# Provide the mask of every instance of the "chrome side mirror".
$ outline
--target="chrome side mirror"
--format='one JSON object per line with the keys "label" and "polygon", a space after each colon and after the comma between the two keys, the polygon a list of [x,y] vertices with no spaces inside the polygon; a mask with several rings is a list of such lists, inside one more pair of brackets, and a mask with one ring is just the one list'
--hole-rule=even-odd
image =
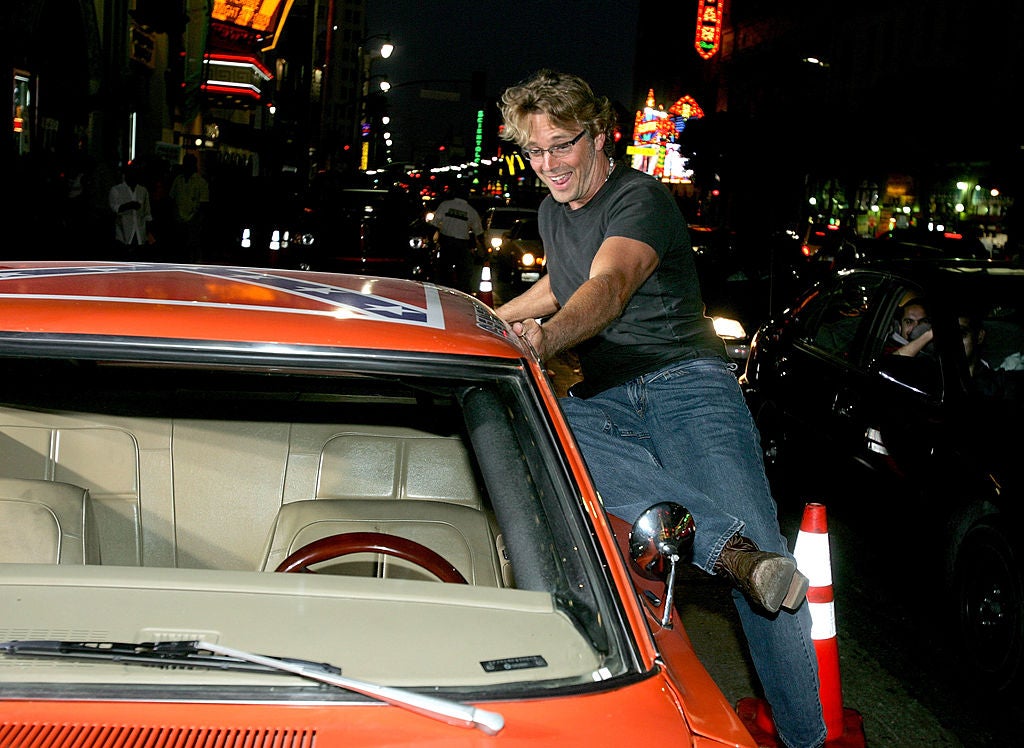
{"label": "chrome side mirror", "polygon": [[665,581],[667,586],[661,624],[667,626],[671,617],[675,579],[679,561],[691,554],[695,531],[695,523],[689,511],[681,505],[673,502],[661,502],[650,507],[637,519],[630,531],[629,540],[630,561],[637,573],[647,579]]}

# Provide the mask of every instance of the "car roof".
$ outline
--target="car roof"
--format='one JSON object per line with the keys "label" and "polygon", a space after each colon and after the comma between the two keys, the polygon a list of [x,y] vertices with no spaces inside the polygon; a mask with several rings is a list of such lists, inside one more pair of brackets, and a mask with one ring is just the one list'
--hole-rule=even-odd
{"label": "car roof", "polygon": [[508,222],[509,227],[516,220],[522,217],[535,216],[538,214],[538,209],[534,208],[510,206],[495,206],[487,209],[486,219],[489,224],[496,217],[501,217],[502,222]]}
{"label": "car roof", "polygon": [[269,345],[280,347],[309,345],[371,350],[495,357],[513,359],[525,355],[520,343],[490,308],[469,295],[430,284],[391,278],[229,266],[141,263],[31,261],[0,263],[0,335],[54,335],[157,338]]}
{"label": "car roof", "polygon": [[982,307],[990,304],[1024,297],[1024,266],[1007,262],[995,262],[982,260],[920,259],[892,259],[842,271],[837,275],[841,276],[851,273],[885,273],[900,280],[918,286],[924,296],[935,302],[940,302],[960,308]]}

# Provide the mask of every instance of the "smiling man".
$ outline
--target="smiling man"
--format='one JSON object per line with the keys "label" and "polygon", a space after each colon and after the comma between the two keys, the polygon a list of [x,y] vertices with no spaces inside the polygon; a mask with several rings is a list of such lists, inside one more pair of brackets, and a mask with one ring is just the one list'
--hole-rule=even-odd
{"label": "smiling man", "polygon": [[579,356],[583,378],[561,402],[607,511],[632,523],[645,508],[660,501],[678,500],[691,510],[697,526],[692,562],[707,572],[727,578],[735,587],[733,596],[780,738],[789,746],[821,746],[825,736],[808,607],[803,604],[808,580],[797,569],[781,532],[762,463],[759,437],[721,341],[705,313],[686,221],[663,183],[609,157],[616,120],[608,98],[596,96],[587,82],[576,76],[543,69],[527,81],[505,90],[500,105],[505,125],[502,137],[515,142],[550,192],[538,210],[539,227],[547,256],[547,274],[526,291],[496,310],[544,361],[571,347]]}

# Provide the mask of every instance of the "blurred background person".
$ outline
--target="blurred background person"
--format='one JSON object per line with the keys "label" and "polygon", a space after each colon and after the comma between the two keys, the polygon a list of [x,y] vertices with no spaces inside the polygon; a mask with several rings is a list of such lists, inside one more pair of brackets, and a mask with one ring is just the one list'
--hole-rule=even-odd
{"label": "blurred background person", "polygon": [[153,242],[150,226],[152,214],[148,189],[140,181],[140,168],[135,164],[130,164],[124,169],[122,180],[109,189],[109,205],[114,214],[114,238],[119,259],[135,259],[138,255],[138,249]]}
{"label": "blurred background person", "polygon": [[467,191],[462,185],[450,188],[447,198],[438,205],[431,223],[438,228],[438,237],[441,272],[438,281],[468,293],[473,293],[474,257],[484,258],[483,227],[481,217],[467,200]]}
{"label": "blurred background person", "polygon": [[169,194],[174,206],[175,238],[175,252],[184,254],[184,260],[193,263],[202,263],[202,238],[204,226],[205,214],[210,198],[208,181],[199,172],[197,155],[188,152],[182,159],[182,169],[172,183]]}

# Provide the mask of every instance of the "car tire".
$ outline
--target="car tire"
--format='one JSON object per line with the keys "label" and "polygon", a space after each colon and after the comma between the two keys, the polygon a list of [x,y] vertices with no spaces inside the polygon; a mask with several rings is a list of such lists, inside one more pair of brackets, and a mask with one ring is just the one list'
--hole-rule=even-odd
{"label": "car tire", "polygon": [[1013,687],[1019,678],[1024,651],[1024,587],[1018,554],[1003,531],[983,520],[971,527],[961,540],[956,553],[953,572],[958,645],[957,650],[963,653],[968,675],[981,687],[994,692],[1004,692]]}
{"label": "car tire", "polygon": [[749,401],[761,440],[762,456],[766,475],[779,508],[788,511],[802,507],[807,489],[807,483],[801,479],[801,470],[792,458],[799,452],[793,446],[783,425],[783,418],[768,404],[759,406]]}

